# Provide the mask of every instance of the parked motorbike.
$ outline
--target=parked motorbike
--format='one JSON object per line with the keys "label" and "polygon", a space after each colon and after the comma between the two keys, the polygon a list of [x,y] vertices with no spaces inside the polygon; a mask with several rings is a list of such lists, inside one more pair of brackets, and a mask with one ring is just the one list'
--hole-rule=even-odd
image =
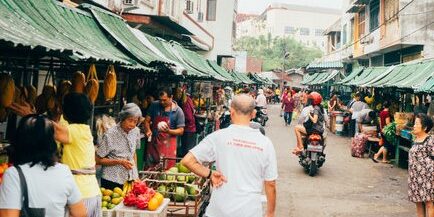
{"label": "parked motorbike", "polygon": [[299,161],[300,165],[304,167],[305,171],[311,176],[314,176],[317,172],[320,167],[322,167],[325,161],[325,157],[326,155],[324,154],[325,144],[324,138],[321,135],[317,134],[312,134],[305,137],[303,143],[304,145],[304,149],[300,155],[299,156]]}
{"label": "parked motorbike", "polygon": [[259,123],[263,126],[265,126],[267,121],[268,121],[269,117],[268,119],[267,109],[262,107],[255,107],[256,111],[256,117],[252,120],[255,122]]}

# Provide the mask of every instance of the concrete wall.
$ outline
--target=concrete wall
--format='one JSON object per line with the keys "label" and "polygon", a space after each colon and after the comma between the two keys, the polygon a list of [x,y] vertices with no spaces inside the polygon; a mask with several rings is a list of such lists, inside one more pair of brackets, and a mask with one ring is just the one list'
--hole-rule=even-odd
{"label": "concrete wall", "polygon": [[[409,14],[405,16],[400,16],[400,30],[403,44],[407,44],[424,45],[423,57],[428,58],[434,57],[434,12],[432,11],[434,8],[434,0],[418,0],[409,4],[403,11],[406,11],[402,14]],[[410,2],[410,0],[400,0],[400,8],[404,7],[404,6]]]}
{"label": "concrete wall", "polygon": [[245,51],[238,51],[236,52],[235,53],[235,57],[236,61],[235,66],[235,70],[239,72],[246,72],[247,70],[247,52]]}
{"label": "concrete wall", "polygon": [[213,60],[216,60],[218,55],[229,56],[233,56],[233,51],[232,47],[234,40],[235,34],[232,33],[235,27],[236,12],[237,8],[235,8],[236,4],[236,0],[218,0],[217,2],[216,21],[209,21],[204,23],[204,27],[214,36],[214,47],[211,51],[206,53],[205,56]]}
{"label": "concrete wall", "polygon": [[249,57],[248,55],[247,59],[246,72],[252,72],[257,73],[262,72],[262,67],[263,61],[261,59],[253,57]]}
{"label": "concrete wall", "polygon": [[[325,52],[326,38],[322,33],[325,29],[338,20],[340,13],[334,10],[323,8],[308,7],[284,4],[271,4],[263,13],[260,17],[251,19],[252,20],[239,23],[237,27],[238,37],[247,36],[257,37],[261,35],[266,36],[269,32],[274,37],[278,37],[289,36],[309,46],[315,46],[319,47]],[[291,27],[295,29],[295,33],[285,33],[285,27]],[[309,29],[309,35],[300,34],[303,27]],[[320,31],[321,35],[316,35],[315,33],[316,29]]]}

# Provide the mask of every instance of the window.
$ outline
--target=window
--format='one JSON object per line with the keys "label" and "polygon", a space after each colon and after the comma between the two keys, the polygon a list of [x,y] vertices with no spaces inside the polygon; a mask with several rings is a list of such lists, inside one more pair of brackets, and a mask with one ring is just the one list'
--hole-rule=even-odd
{"label": "window", "polygon": [[310,34],[310,29],[306,28],[301,28],[300,31],[300,35],[302,35],[306,36]]}
{"label": "window", "polygon": [[378,0],[374,0],[369,3],[370,16],[369,25],[370,32],[374,31],[379,25],[379,15],[380,1]]}
{"label": "window", "polygon": [[347,42],[347,25],[346,23],[343,27],[342,32],[342,43],[344,46]]}
{"label": "window", "polygon": [[323,36],[323,34],[324,30],[322,29],[315,29],[315,36]]}
{"label": "window", "polygon": [[217,0],[207,0],[207,20],[210,21],[216,21],[216,14]]}
{"label": "window", "polygon": [[289,26],[285,26],[284,31],[285,34],[295,34],[297,30],[296,29],[295,27]]}
{"label": "window", "polygon": [[359,37],[365,34],[365,11],[363,8],[363,10],[359,12],[359,22],[358,27],[359,35],[358,35]]}
{"label": "window", "polygon": [[133,4],[133,0],[124,0],[123,3],[127,5],[132,5]]}

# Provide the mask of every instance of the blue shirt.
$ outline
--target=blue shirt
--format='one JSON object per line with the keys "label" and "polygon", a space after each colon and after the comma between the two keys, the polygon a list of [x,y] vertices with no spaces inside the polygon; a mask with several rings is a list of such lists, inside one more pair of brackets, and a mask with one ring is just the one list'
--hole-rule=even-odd
{"label": "blue shirt", "polygon": [[153,121],[155,117],[160,116],[169,117],[170,119],[170,129],[175,129],[185,127],[185,117],[183,112],[181,108],[174,101],[175,106],[172,106],[172,108],[170,112],[165,112],[164,109],[160,103],[160,101],[156,101],[152,103],[147,112],[147,116],[151,116],[151,121]]}

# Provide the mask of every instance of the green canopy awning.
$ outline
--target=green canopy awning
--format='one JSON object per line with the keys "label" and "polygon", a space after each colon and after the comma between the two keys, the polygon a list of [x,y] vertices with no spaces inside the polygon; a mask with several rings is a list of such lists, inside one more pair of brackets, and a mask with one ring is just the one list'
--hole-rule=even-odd
{"label": "green canopy awning", "polygon": [[356,77],[354,81],[348,83],[345,85],[357,86],[361,86],[366,84],[372,81],[379,76],[385,71],[389,68],[387,67],[371,67],[373,68],[368,68],[365,70],[363,72],[360,76]]}
{"label": "green canopy awning", "polygon": [[224,77],[217,72],[210,66],[205,58],[195,52],[186,49],[182,47],[183,46],[178,43],[174,42],[172,42],[172,46],[175,50],[185,62],[195,69],[205,74],[210,76],[215,79],[221,81],[230,81]]}
{"label": "green canopy awning", "polygon": [[77,9],[68,8],[59,2],[51,0],[23,1],[25,0],[0,0],[0,40],[15,46],[22,46],[32,48],[43,48],[45,52],[58,52],[70,58],[77,60],[84,60],[93,59],[97,61],[105,61],[130,65],[135,65],[137,62],[126,55],[109,41],[91,15],[87,12]]}
{"label": "green canopy awning", "polygon": [[311,70],[320,69],[320,70],[327,69],[342,69],[343,67],[343,63],[340,61],[332,61],[328,62],[312,63],[310,63],[306,68],[307,70]]}
{"label": "green canopy awning", "polygon": [[176,62],[178,62],[185,68],[187,72],[187,76],[195,77],[200,78],[204,78],[211,77],[197,70],[192,67],[187,63],[176,53],[174,47],[173,49],[172,44],[160,38],[157,38],[147,35],[148,40],[155,46],[159,49],[159,51],[163,53],[166,57]]}
{"label": "green canopy awning", "polygon": [[247,75],[248,74],[237,72],[233,72],[231,75],[233,76],[236,83],[250,84],[254,84],[255,82],[250,79]]}
{"label": "green canopy awning", "polygon": [[92,13],[98,22],[102,27],[112,37],[124,48],[125,52],[129,53],[141,63],[145,65],[152,65],[160,63],[165,64],[173,65],[175,63],[164,60],[154,53],[147,47],[135,36],[126,22],[120,17],[113,13],[109,12],[97,7],[89,5],[84,5],[83,8],[89,8]]}
{"label": "green canopy awning", "polygon": [[349,75],[344,78],[339,82],[334,83],[336,84],[343,84],[353,81],[356,77],[360,75],[364,69],[363,67],[359,67],[361,68],[357,68],[353,69],[353,70]]}
{"label": "green canopy awning", "polygon": [[433,93],[434,91],[434,77],[432,77],[430,78],[416,90],[419,92],[424,92]]}
{"label": "green canopy awning", "polygon": [[229,72],[227,71],[222,67],[217,64],[217,62],[209,60],[207,60],[208,64],[218,73],[222,76],[229,81],[233,81],[233,78]]}

